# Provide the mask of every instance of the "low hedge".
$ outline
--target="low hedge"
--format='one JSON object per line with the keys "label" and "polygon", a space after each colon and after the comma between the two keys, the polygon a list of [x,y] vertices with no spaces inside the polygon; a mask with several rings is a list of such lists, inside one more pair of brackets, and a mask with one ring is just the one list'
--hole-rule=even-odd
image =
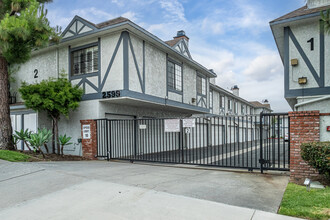
{"label": "low hedge", "polygon": [[311,166],[315,168],[319,171],[319,173],[324,175],[327,180],[330,180],[330,142],[313,142],[311,143],[303,143],[301,146],[301,155],[304,160]]}

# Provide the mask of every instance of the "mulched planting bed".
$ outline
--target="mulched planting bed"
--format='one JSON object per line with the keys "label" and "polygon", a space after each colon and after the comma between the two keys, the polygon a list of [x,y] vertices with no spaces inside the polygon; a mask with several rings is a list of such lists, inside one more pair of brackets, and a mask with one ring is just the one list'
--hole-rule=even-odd
{"label": "mulched planting bed", "polygon": [[43,158],[43,156],[41,154],[33,152],[20,152],[32,157],[27,161],[31,162],[46,161],[79,161],[90,160],[85,158],[84,157],[71,155],[65,155],[49,154],[45,154],[45,158]]}

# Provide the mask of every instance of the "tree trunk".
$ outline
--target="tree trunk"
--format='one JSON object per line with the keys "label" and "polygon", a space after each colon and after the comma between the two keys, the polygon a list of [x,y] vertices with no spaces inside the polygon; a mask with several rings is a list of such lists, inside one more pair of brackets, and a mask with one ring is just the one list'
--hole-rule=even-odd
{"label": "tree trunk", "polygon": [[44,146],[46,150],[47,154],[49,154],[49,150],[47,145],[48,144],[44,143]]}
{"label": "tree trunk", "polygon": [[12,129],[10,116],[9,97],[9,81],[8,68],[8,64],[4,57],[0,54],[0,126],[1,124],[0,131],[0,149],[14,150],[13,142],[12,137]]}
{"label": "tree trunk", "polygon": [[60,146],[58,136],[58,125],[59,117],[54,117],[52,116],[54,124],[53,123],[53,128],[55,132],[55,141],[57,150],[57,154],[60,155],[61,149],[60,151]]}

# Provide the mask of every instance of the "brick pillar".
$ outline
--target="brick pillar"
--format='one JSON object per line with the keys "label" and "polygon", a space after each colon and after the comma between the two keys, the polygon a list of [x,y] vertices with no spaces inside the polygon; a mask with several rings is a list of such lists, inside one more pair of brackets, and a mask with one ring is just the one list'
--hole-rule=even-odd
{"label": "brick pillar", "polygon": [[[81,125],[81,129],[82,145],[82,156],[89,159],[93,160],[97,160],[97,158],[95,157],[97,154],[97,125],[95,120],[82,120],[80,121]],[[83,130],[83,125],[90,125],[90,138],[88,138],[84,137]]]}
{"label": "brick pillar", "polygon": [[300,154],[301,150],[300,146],[302,143],[317,142],[320,140],[320,115],[319,111],[300,111],[296,112],[289,112],[290,122],[290,181],[300,184],[305,180],[305,178],[317,179],[318,173],[315,169],[311,167],[302,159]]}

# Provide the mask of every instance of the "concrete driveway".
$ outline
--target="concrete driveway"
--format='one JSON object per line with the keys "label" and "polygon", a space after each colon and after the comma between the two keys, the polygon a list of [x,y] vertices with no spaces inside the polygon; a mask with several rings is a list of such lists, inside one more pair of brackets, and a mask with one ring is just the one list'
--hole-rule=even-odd
{"label": "concrete driveway", "polygon": [[[92,211],[101,210],[118,210],[110,212],[115,216],[124,219],[129,217],[132,212],[124,211],[121,216],[117,211],[125,209],[141,210],[140,217],[145,216],[148,207],[158,206],[157,213],[167,212],[162,217],[173,217],[168,209],[159,209],[159,207],[166,207],[181,208],[184,213],[189,203],[189,213],[196,219],[203,212],[195,213],[203,207],[209,207],[209,214],[215,214],[221,210],[228,210],[228,219],[234,217],[230,215],[241,213],[243,219],[251,219],[252,215],[255,219],[264,212],[254,211],[259,210],[276,213],[279,206],[286,186],[288,182],[288,175],[272,175],[268,174],[231,172],[216,170],[193,169],[114,162],[98,161],[64,162],[20,163],[0,162],[0,219],[6,219],[10,216],[16,217],[10,219],[20,219],[30,213],[31,219],[41,219],[34,215],[42,215],[38,217],[45,218],[44,214],[49,214],[49,212],[41,214],[39,210],[66,210],[66,217],[71,215],[77,219],[77,208],[83,209],[78,213],[83,213],[87,210]],[[246,207],[237,211],[235,206]],[[139,217],[138,212],[131,216]],[[112,198],[104,200],[106,195]],[[77,206],[81,202],[85,203],[77,207]],[[17,213],[14,216],[9,213]],[[22,216],[17,214],[22,212]]]}

